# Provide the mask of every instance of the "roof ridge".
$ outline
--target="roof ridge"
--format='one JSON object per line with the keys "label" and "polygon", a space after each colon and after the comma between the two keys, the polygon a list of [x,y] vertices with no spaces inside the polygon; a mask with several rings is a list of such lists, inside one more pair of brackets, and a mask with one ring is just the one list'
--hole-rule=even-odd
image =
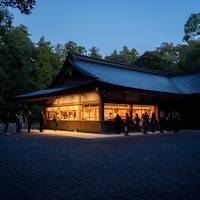
{"label": "roof ridge", "polygon": [[70,57],[74,58],[75,60],[76,58],[86,61],[96,63],[102,64],[106,64],[111,66],[115,66],[115,67],[127,69],[140,71],[150,73],[164,76],[168,76],[169,74],[165,72],[154,70],[149,69],[145,68],[141,68],[135,65],[129,65],[127,64],[114,62],[103,59],[94,58],[86,55],[82,55],[74,53],[70,53],[69,56]]}

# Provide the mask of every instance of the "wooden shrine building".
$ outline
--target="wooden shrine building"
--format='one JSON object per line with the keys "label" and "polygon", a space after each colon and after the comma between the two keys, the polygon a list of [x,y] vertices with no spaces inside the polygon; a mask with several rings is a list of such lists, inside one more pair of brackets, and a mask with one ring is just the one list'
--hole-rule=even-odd
{"label": "wooden shrine building", "polygon": [[18,101],[26,103],[45,103],[45,112],[46,128],[53,128],[53,117],[55,113],[58,113],[59,120],[58,129],[63,130],[74,130],[88,132],[105,133],[114,131],[114,118],[117,113],[125,120],[125,113],[129,113],[130,117],[134,118],[137,112],[140,118],[143,113],[147,112],[150,116],[154,111],[158,119],[160,113],[166,113],[170,111],[179,111],[183,126],[190,128],[196,128],[200,127],[199,117],[200,113],[200,72],[184,74],[178,74],[172,75],[122,64],[119,64],[103,60],[75,54],[70,54],[67,58],[62,68],[56,77],[54,81],[50,84],[48,88],[30,93],[17,96]]}

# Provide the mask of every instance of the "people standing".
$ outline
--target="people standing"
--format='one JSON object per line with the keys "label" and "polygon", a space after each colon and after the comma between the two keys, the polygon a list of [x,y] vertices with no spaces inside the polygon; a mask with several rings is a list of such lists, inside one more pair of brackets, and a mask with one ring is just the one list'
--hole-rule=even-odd
{"label": "people standing", "polygon": [[42,110],[39,115],[39,128],[40,132],[43,132],[44,126],[44,115]]}
{"label": "people standing", "polygon": [[174,132],[178,132],[178,116],[176,111],[175,111],[173,112],[172,113],[172,129]]}
{"label": "people standing", "polygon": [[160,111],[159,116],[159,121],[160,131],[162,134],[165,129],[166,127],[166,120],[165,111]]}
{"label": "people standing", "polygon": [[140,119],[137,113],[136,116],[134,120],[135,131],[139,131],[139,127]]}
{"label": "people standing", "polygon": [[54,115],[53,119],[54,125],[54,129],[57,130],[58,126],[58,118],[57,111]]}
{"label": "people standing", "polygon": [[8,135],[9,135],[8,130],[9,125],[10,121],[10,113],[8,112],[5,116],[3,121],[5,126],[4,129],[4,133]]}
{"label": "people standing", "polygon": [[166,119],[166,129],[169,133],[170,132],[172,131],[173,121],[172,116],[172,112],[169,112]]}
{"label": "people standing", "polygon": [[158,123],[156,117],[155,113],[152,113],[152,116],[150,122],[151,127],[151,131],[154,133],[156,129]]}
{"label": "people standing", "polygon": [[15,117],[16,127],[16,133],[21,133],[21,123],[20,114],[17,113]]}
{"label": "people standing", "polygon": [[119,134],[121,133],[122,126],[122,122],[121,117],[117,114],[114,120],[116,133]]}
{"label": "people standing", "polygon": [[129,131],[130,127],[130,118],[128,114],[129,113],[126,113],[125,126],[125,136],[128,136]]}
{"label": "people standing", "polygon": [[24,120],[25,122],[23,115],[22,111],[21,113],[20,111],[19,116],[20,128],[20,132],[23,127],[24,129]]}
{"label": "people standing", "polygon": [[147,113],[143,114],[142,115],[142,126],[144,134],[148,134],[147,133],[149,122],[149,117]]}
{"label": "people standing", "polygon": [[28,113],[27,119],[28,127],[28,133],[30,133],[32,122],[32,114],[30,110]]}

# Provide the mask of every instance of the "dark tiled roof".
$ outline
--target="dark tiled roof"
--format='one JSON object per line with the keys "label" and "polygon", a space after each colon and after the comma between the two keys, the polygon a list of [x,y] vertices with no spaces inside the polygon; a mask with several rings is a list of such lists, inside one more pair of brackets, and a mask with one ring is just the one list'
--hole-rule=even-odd
{"label": "dark tiled roof", "polygon": [[66,91],[73,89],[74,89],[87,85],[87,84],[92,82],[92,80],[88,81],[80,82],[76,82],[65,85],[63,85],[59,87],[50,88],[48,89],[38,90],[33,92],[20,95],[16,96],[16,98],[21,99],[26,98],[39,97],[43,97],[57,94],[58,93]]}
{"label": "dark tiled roof", "polygon": [[182,94],[187,94],[200,93],[200,72],[196,73],[192,73],[173,76],[169,76],[165,73],[158,72],[153,70],[144,69],[140,69],[134,66],[133,67],[126,65],[114,63],[107,61],[99,59],[91,58],[91,57],[73,54],[69,56],[70,63],[79,71],[84,74],[87,74],[93,78],[95,78],[100,81],[106,83],[112,84],[114,85],[127,87],[135,89],[140,89],[149,91],[153,91],[169,93]]}
{"label": "dark tiled roof", "polygon": [[[175,75],[171,75],[153,70],[145,69],[127,65],[114,63],[109,61],[103,60],[75,54],[70,54],[67,59],[68,63],[69,63],[78,71],[92,80],[84,81],[78,81],[59,86],[33,92],[17,96],[18,99],[25,99],[43,97],[52,96],[69,90],[83,87],[88,84],[95,80],[100,82],[107,83],[112,85],[125,87],[140,90],[176,94],[200,94],[200,72],[184,74]],[[63,69],[68,66],[64,65]],[[59,79],[59,76],[56,78]],[[65,69],[62,73],[64,73]]]}

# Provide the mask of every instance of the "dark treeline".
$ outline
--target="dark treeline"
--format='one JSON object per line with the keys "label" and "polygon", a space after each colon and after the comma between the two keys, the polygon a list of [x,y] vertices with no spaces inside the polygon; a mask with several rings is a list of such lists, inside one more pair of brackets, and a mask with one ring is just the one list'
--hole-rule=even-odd
{"label": "dark treeline", "polygon": [[65,59],[69,52],[80,54],[125,64],[137,66],[140,68],[148,68],[171,73],[175,72],[196,70],[200,69],[200,41],[198,37],[200,33],[200,13],[191,15],[185,25],[184,44],[175,45],[172,43],[165,42],[163,43],[153,51],[148,51],[141,55],[138,52],[135,48],[129,49],[126,45],[119,51],[114,50],[111,54],[103,57],[100,52],[99,48],[93,46],[89,50],[73,41],[69,41],[64,44],[59,44],[53,45],[42,36],[36,44],[30,39],[30,35],[27,28],[23,25],[17,26],[13,26],[12,22],[13,18],[12,14],[6,9],[1,8],[0,11],[0,89],[0,112],[10,110],[14,112],[17,110],[21,109],[19,104],[14,104],[14,97],[19,94],[33,91],[37,89],[42,89],[48,86],[54,78],[62,66]]}

